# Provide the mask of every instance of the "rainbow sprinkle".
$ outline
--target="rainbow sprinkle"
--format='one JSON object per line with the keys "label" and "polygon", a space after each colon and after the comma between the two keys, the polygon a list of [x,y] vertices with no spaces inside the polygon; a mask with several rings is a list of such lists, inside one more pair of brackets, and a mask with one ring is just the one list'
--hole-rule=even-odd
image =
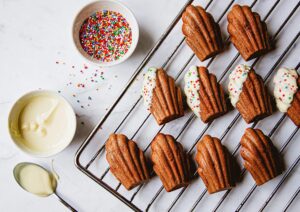
{"label": "rainbow sprinkle", "polygon": [[199,92],[201,84],[200,78],[198,70],[199,69],[195,66],[191,66],[184,78],[185,83],[184,90],[187,97],[187,102],[189,106],[195,114],[199,117],[200,117],[200,111],[201,113],[200,104],[200,97]]}
{"label": "rainbow sprinkle", "polygon": [[249,67],[246,65],[240,64],[230,73],[229,78],[228,91],[229,89],[229,97],[233,106],[235,107],[237,102],[238,102],[240,93],[242,92],[243,84],[246,80],[248,76],[248,72],[250,71],[250,67]]}
{"label": "rainbow sprinkle", "polygon": [[104,10],[103,11],[97,12],[85,20],[81,27],[79,34],[80,41],[81,45],[85,52],[94,58],[100,61],[105,62],[109,62],[117,60],[126,54],[130,47],[132,42],[132,34],[131,29],[127,21],[120,13],[112,11]]}
{"label": "rainbow sprinkle", "polygon": [[142,95],[144,99],[144,103],[146,106],[148,111],[149,110],[150,110],[152,104],[153,90],[155,89],[156,85],[157,70],[155,67],[150,67],[144,77],[143,85],[142,90]]}
{"label": "rainbow sprinkle", "polygon": [[297,70],[285,68],[280,68],[277,72],[274,78],[274,85],[275,83],[274,90],[274,95],[276,100],[277,106],[281,112],[286,112],[287,110],[290,106],[294,96],[298,89],[297,82],[298,75],[296,71]]}

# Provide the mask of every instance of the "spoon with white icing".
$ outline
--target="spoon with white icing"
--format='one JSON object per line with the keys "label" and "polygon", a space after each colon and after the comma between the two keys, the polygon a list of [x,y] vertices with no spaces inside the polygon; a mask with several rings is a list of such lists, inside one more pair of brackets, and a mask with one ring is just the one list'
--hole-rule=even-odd
{"label": "spoon with white icing", "polygon": [[28,162],[24,162],[20,163],[15,166],[13,171],[14,177],[17,182],[22,188],[28,192],[36,195],[42,197],[47,197],[53,194],[54,195],[58,198],[60,202],[72,211],[76,211],[75,209],[56,193],[57,183],[57,175],[53,172],[51,172],[41,166],[40,165]]}

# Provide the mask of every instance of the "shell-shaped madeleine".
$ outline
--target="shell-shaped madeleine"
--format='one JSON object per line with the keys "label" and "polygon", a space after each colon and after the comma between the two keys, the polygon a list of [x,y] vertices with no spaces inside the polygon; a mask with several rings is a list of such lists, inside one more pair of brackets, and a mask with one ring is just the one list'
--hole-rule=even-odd
{"label": "shell-shaped madeleine", "polygon": [[127,190],[129,190],[142,183],[150,179],[149,168],[143,152],[139,149],[134,141],[128,139],[125,135],[119,134],[111,134],[108,139],[105,146],[106,152],[106,158],[110,166],[110,170],[112,173],[121,183]]}
{"label": "shell-shaped madeleine", "polygon": [[271,98],[265,85],[262,78],[251,69],[248,74],[247,78],[243,84],[242,90],[239,96],[239,98],[236,104],[236,107],[246,122],[249,123],[260,120],[272,114],[273,112],[273,107],[272,103]]}
{"label": "shell-shaped madeleine", "polygon": [[214,119],[219,117],[227,112],[228,112],[228,106],[225,98],[225,94],[223,89],[221,85],[217,81],[216,76],[208,72],[207,68],[201,67],[192,66],[188,71],[185,76],[185,93],[187,97],[187,102],[189,106],[197,116],[200,116],[201,120],[206,123]]}
{"label": "shell-shaped madeleine", "polygon": [[200,113],[202,121],[206,123],[214,119],[219,117],[228,112],[228,107],[226,102],[225,95],[224,91],[221,85],[218,83],[215,75],[209,73],[207,69],[204,67],[199,67],[198,70],[200,78],[201,83],[199,92],[200,96]]}
{"label": "shell-shaped madeleine", "polygon": [[198,165],[198,173],[206,186],[209,193],[213,193],[229,189],[235,186],[236,180],[236,172],[232,157],[227,150],[221,143],[219,139],[208,135],[206,135],[197,145],[197,153],[195,159]]}
{"label": "shell-shaped madeleine", "polygon": [[241,140],[241,155],[244,161],[244,166],[251,174],[257,185],[261,185],[267,182],[282,173],[282,163],[279,152],[277,151],[269,137],[263,134],[261,130],[257,129],[247,128]]}
{"label": "shell-shaped madeleine", "polygon": [[246,6],[234,5],[232,9],[228,14],[227,19],[228,17],[228,25],[227,29],[230,36],[231,41],[240,53],[243,58],[247,61],[262,55],[271,49],[270,41],[267,30],[266,24],[260,18],[259,14],[252,12],[250,7]]}
{"label": "shell-shaped madeleine", "polygon": [[159,125],[164,124],[168,122],[183,116],[184,114],[183,104],[181,91],[179,87],[175,85],[175,82],[173,78],[167,75],[163,69],[158,69],[156,73],[156,85],[153,92],[152,100],[150,110],[151,114],[155,117],[156,120]]}
{"label": "shell-shaped madeleine", "polygon": [[298,91],[294,94],[292,103],[291,104],[291,105],[287,111],[287,114],[292,121],[293,121],[296,126],[300,127],[300,78],[298,75],[297,85],[298,83]]}
{"label": "shell-shaped madeleine", "polygon": [[188,185],[190,178],[190,164],[188,156],[185,153],[181,144],[174,139],[171,135],[166,135],[159,132],[154,139],[151,144],[151,151],[152,149],[151,157],[153,164],[153,168],[155,172],[160,178],[163,184],[165,189],[169,192],[177,189],[181,187],[185,187]]}
{"label": "shell-shaped madeleine", "polygon": [[183,25],[182,28],[183,34],[185,35],[187,43],[200,60],[203,61],[218,54],[223,48],[222,38],[219,25],[215,21],[211,14],[206,12],[202,7],[198,6],[189,5],[186,9],[182,16]]}

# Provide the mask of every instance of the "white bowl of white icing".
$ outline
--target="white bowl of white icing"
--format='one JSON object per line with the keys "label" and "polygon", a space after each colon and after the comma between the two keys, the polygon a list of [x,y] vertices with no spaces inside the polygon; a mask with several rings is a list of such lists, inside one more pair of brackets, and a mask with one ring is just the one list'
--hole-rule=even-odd
{"label": "white bowl of white icing", "polygon": [[8,121],[9,131],[12,139],[17,146],[26,153],[39,157],[48,157],[60,152],[70,144],[76,132],[76,116],[74,111],[70,104],[61,96],[56,93],[51,91],[40,90],[38,91],[34,91],[26,94],[17,100],[10,111]]}

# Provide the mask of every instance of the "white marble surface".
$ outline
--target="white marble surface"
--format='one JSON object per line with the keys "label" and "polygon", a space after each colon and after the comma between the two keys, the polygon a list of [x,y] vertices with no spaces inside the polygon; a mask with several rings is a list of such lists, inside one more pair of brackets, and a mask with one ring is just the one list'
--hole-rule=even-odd
{"label": "white marble surface", "polygon": [[[134,11],[140,25],[141,37],[138,47],[134,54],[127,62],[112,68],[100,68],[88,63],[76,52],[71,40],[71,27],[73,19],[79,9],[89,2],[81,0],[74,1],[0,0],[0,122],[0,211],[67,211],[54,197],[44,198],[36,197],[25,192],[18,187],[13,178],[12,171],[15,164],[22,161],[33,161],[49,167],[51,160],[54,159],[54,166],[60,176],[58,192],[80,211],[128,211],[129,209],[76,168],[73,161],[75,153],[88,133],[96,124],[110,106],[141,61],[186,1],[150,0],[130,0],[122,1]],[[65,151],[51,158],[41,159],[33,158],[22,153],[13,145],[7,130],[7,116],[12,103],[23,93],[40,88],[60,91],[62,95],[69,99],[78,115],[78,131],[76,137],[72,143]],[[267,73],[276,60],[299,30],[300,14],[298,10],[283,32],[279,34],[276,44],[276,50],[266,55],[256,66],[257,72],[263,76]],[[120,108],[116,109],[107,125],[92,143],[83,156],[83,160],[91,157],[99,145],[104,142],[106,136],[117,123],[115,120],[123,115],[138,96],[141,83],[140,79],[131,90]],[[299,167],[272,202],[270,210],[279,212],[299,185]],[[266,23],[272,36],[291,10],[297,4],[297,0],[281,1]],[[174,30],[148,65],[162,65],[181,38],[180,23]],[[230,195],[230,201],[225,201],[222,210],[232,211],[240,202],[253,183],[248,173],[240,184]],[[259,207],[278,183],[281,177],[278,178],[257,191],[245,208],[250,211]],[[176,209],[180,211],[189,209],[202,190],[204,185],[199,180],[194,182]],[[219,77],[236,52],[232,45],[222,55],[218,56],[209,69]],[[175,76],[192,52],[184,45],[168,66],[167,70],[170,75]],[[232,152],[247,125],[241,119],[226,137],[224,143]],[[189,129],[179,140],[187,150],[193,141],[205,126],[198,120],[192,125]],[[300,152],[300,136],[298,132],[284,153],[285,163],[289,166]],[[294,128],[290,120],[286,119],[280,129],[273,137],[274,143],[279,149]],[[236,114],[235,110],[219,120],[209,128],[208,133],[219,137]],[[136,203],[140,205],[149,198],[161,185],[156,176],[143,190]],[[144,148],[158,129],[152,118],[147,125],[148,130],[138,134],[136,138]],[[284,59],[281,65],[293,67],[299,62],[300,47],[298,41],[288,57]],[[147,114],[142,105],[136,113],[140,114],[139,119],[127,124],[120,130],[130,136],[136,126]],[[179,191],[166,195],[165,191],[153,206],[152,210],[166,209],[170,201]],[[211,210],[223,193],[207,196],[197,209]],[[215,1],[209,9],[217,20],[230,0]],[[260,122],[259,126],[267,134],[282,114],[278,113]],[[259,0],[253,9],[264,16],[273,4],[274,0]],[[176,135],[189,115],[168,125],[163,131]],[[90,169],[95,173],[100,173],[107,165],[99,160]],[[94,74],[102,72],[104,79],[97,77],[98,83],[93,83],[85,80]],[[220,23],[225,38],[227,35],[226,28],[227,22],[224,17]],[[291,208],[296,211],[300,209],[299,198]],[[116,186],[116,181],[109,175],[104,179]],[[190,64],[206,65],[195,59]],[[240,3],[251,4],[252,0],[239,0]],[[85,82],[86,88],[79,88],[75,85]],[[196,1],[205,6],[206,1]],[[128,195],[125,191],[121,188],[121,193]],[[222,84],[226,85],[227,80],[223,80]],[[178,82],[182,85],[182,76]],[[242,63],[242,58],[237,61]]]}

